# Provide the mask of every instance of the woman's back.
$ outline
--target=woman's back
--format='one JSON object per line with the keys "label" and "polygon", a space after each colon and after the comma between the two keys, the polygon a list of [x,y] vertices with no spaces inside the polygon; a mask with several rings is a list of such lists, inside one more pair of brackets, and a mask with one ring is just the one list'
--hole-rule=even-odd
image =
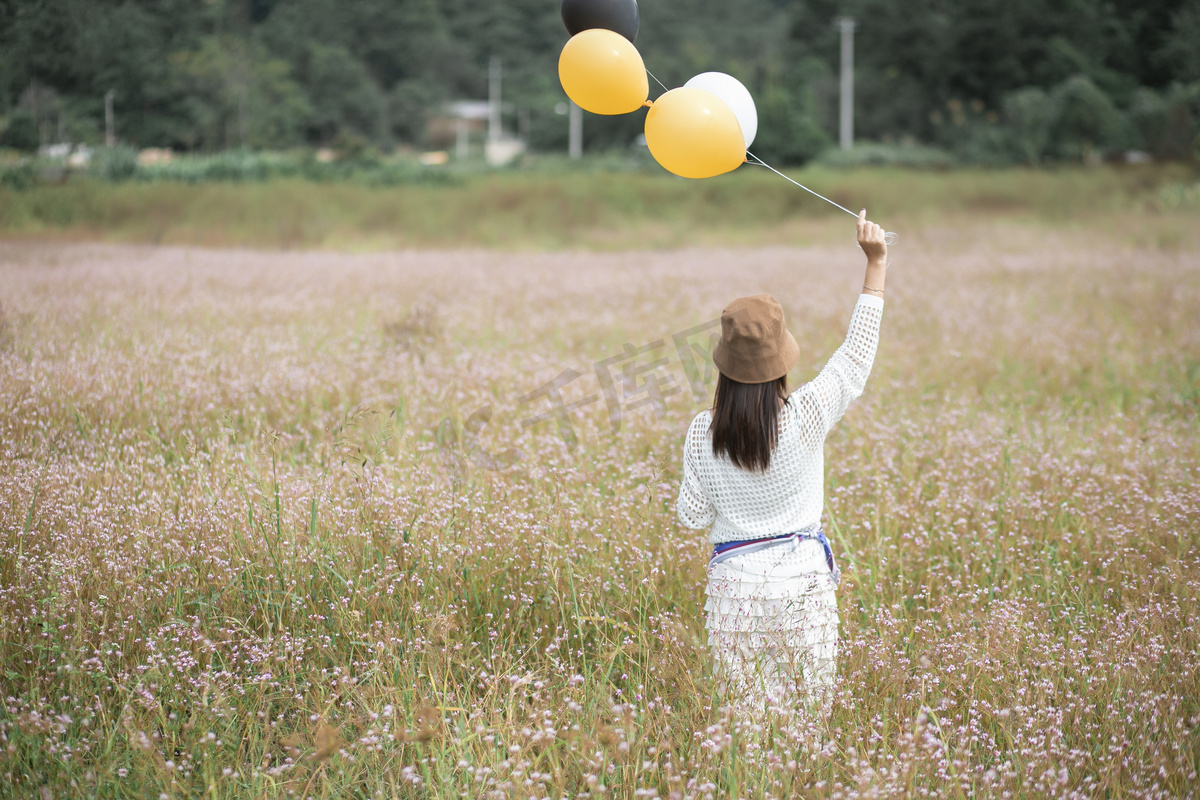
{"label": "woman's back", "polygon": [[735,465],[727,455],[714,455],[711,434],[712,411],[698,413],[688,430],[684,450],[684,475],[677,508],[679,520],[688,527],[701,528],[712,525],[710,540],[712,544],[780,535],[785,533],[819,528],[823,504],[823,444],[828,431],[840,419],[850,402],[862,393],[874,359],[883,304],[879,298],[861,294],[845,340],[816,378],[793,392],[780,413],[778,439],[766,471],[756,472]]}

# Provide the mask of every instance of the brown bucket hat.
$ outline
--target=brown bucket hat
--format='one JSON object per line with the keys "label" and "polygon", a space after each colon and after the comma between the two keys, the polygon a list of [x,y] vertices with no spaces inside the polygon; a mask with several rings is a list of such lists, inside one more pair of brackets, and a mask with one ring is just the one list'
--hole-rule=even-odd
{"label": "brown bucket hat", "polygon": [[723,310],[721,320],[722,334],[712,353],[713,362],[724,376],[741,383],[760,384],[775,380],[786,375],[799,359],[799,345],[785,326],[783,308],[769,293],[735,299]]}

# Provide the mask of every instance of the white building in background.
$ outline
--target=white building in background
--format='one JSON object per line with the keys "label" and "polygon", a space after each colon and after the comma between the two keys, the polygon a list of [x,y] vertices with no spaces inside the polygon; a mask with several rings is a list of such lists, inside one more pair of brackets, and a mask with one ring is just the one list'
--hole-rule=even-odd
{"label": "white building in background", "polygon": [[92,156],[92,149],[86,145],[75,145],[68,143],[58,143],[39,147],[38,155],[43,158],[64,160],[67,166],[74,168],[86,168],[90,163]]}
{"label": "white building in background", "polygon": [[498,128],[498,115],[494,114],[493,102],[467,100],[448,103],[446,107],[446,116],[452,120],[455,138],[455,156],[459,161],[467,158],[470,152],[470,132],[487,130],[487,137],[485,141],[485,158],[490,166],[502,166],[510,162],[525,151],[526,147],[525,141]]}
{"label": "white building in background", "polygon": [[446,114],[452,121],[455,138],[455,155],[458,160],[463,160],[469,156],[469,140],[470,132],[474,130],[478,131],[484,129],[489,118],[489,103],[485,101],[464,100],[449,103],[446,107]]}

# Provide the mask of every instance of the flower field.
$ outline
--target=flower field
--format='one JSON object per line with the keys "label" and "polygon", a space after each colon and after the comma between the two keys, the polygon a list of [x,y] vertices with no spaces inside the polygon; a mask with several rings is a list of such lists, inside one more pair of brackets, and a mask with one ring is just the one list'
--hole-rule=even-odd
{"label": "flower field", "polygon": [[925,222],[894,247],[881,342],[870,383],[826,444],[826,527],[843,571],[838,692],[828,721],[800,714],[739,718],[726,709],[710,675],[702,614],[707,541],[674,520],[683,434],[716,385],[706,354],[721,307],[735,296],[769,290],[783,305],[803,353],[792,384],[810,379],[843,337],[863,273],[849,223],[843,239],[801,246],[547,253],[458,250],[350,254],[19,242],[0,243],[0,796],[9,797],[1013,797],[1179,797],[1194,793],[1200,761],[1200,286],[1200,251],[1130,241],[1100,229]]}

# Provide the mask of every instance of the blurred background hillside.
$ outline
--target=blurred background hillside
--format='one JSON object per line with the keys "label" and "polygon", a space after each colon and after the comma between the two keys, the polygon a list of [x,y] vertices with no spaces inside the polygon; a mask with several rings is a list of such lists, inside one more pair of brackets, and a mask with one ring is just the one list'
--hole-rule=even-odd
{"label": "blurred background hillside", "polygon": [[[566,37],[555,0],[212,0],[10,0],[0,3],[0,147],[14,153],[105,144],[107,95],[111,100],[114,147],[107,153],[163,148],[175,154],[328,149],[343,157],[455,149],[455,131],[447,116],[450,102],[487,99],[491,59],[503,64],[503,126],[535,153],[565,153],[569,128],[555,64]],[[1103,160],[1195,161],[1200,121],[1200,8],[1198,0],[959,0],[643,0],[637,46],[654,75],[672,87],[705,70],[723,70],[741,79],[756,97],[761,121],[757,155],[781,165],[800,165],[829,152],[837,136],[838,15],[856,17],[856,139],[873,145],[856,149],[858,159],[914,165],[1076,163]],[[642,129],[643,112],[619,117],[586,116],[583,139],[587,153],[630,150]],[[105,168],[115,177],[135,169],[127,155]]]}

